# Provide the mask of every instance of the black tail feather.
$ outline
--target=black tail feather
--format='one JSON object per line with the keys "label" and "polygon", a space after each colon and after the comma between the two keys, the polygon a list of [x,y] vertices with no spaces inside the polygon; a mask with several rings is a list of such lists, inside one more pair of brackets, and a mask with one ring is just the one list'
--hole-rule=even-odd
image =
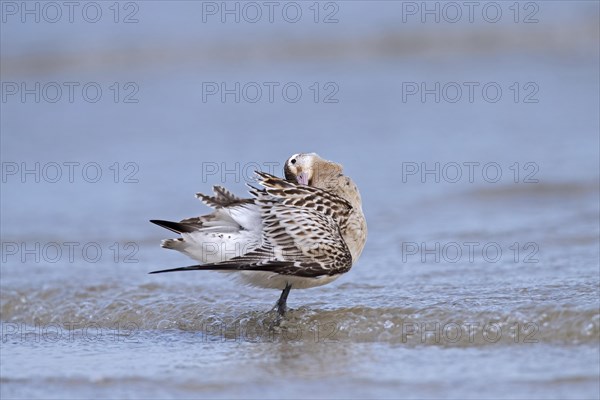
{"label": "black tail feather", "polygon": [[167,221],[163,220],[150,220],[150,222],[172,231],[176,233],[183,233],[181,232],[190,233],[195,231],[198,229],[197,226],[192,225],[178,222]]}
{"label": "black tail feather", "polygon": [[174,268],[170,269],[160,270],[149,272],[149,274],[155,274],[169,272],[185,271],[200,270],[235,270],[240,269],[235,265],[223,265],[207,264],[205,265],[195,265],[186,267],[182,267]]}
{"label": "black tail feather", "polygon": [[288,261],[271,260],[271,261],[257,263],[253,263],[234,261],[227,261],[218,263],[195,265],[155,271],[149,272],[149,274],[153,274],[170,272],[201,270],[226,271],[239,271],[243,270],[248,271],[259,271],[284,273],[287,268],[293,267],[294,262]]}

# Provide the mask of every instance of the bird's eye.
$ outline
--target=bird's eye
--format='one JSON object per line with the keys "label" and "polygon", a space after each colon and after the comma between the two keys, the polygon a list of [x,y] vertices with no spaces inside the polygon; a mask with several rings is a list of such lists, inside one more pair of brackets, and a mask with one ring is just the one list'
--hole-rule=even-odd
{"label": "bird's eye", "polygon": [[295,164],[296,163],[296,159],[292,159],[290,162],[292,163],[290,164]]}

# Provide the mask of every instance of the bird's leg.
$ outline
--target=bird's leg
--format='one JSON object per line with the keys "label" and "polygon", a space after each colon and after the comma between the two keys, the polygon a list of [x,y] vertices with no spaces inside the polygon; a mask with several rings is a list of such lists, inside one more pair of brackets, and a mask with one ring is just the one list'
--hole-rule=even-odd
{"label": "bird's leg", "polygon": [[270,331],[273,331],[275,327],[278,327],[282,321],[282,319],[287,309],[286,302],[287,302],[287,298],[291,289],[291,285],[286,283],[286,285],[282,292],[282,294],[273,308],[273,310],[277,309],[277,315],[275,319],[270,323],[269,328]]}
{"label": "bird's leg", "polygon": [[280,316],[283,317],[287,309],[286,302],[287,302],[287,298],[291,289],[292,286],[288,283],[286,283],[286,287],[284,288],[280,297],[276,304],[277,311]]}
{"label": "bird's leg", "polygon": [[269,330],[271,331],[280,324],[287,309],[286,303],[287,301],[287,297],[290,293],[291,288],[293,286],[286,282],[285,288],[279,297],[279,299],[271,311],[271,312],[277,309],[277,316],[269,325]]}

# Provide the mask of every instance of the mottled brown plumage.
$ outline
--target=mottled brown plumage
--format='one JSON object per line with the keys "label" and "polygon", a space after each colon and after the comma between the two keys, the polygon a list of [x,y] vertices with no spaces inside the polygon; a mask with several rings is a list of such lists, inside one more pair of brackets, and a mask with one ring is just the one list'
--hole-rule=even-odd
{"label": "mottled brown plumage", "polygon": [[[252,199],[241,199],[220,186],[214,186],[214,196],[196,195],[206,204],[215,209],[213,213],[176,222],[152,220],[157,224],[182,235],[180,239],[166,239],[162,247],[176,249],[203,263],[187,267],[158,271],[152,273],[197,270],[238,271],[245,282],[260,287],[284,289],[277,306],[280,315],[284,313],[286,296],[291,288],[308,288],[322,285],[330,282],[349,270],[362,251],[366,238],[366,226],[357,189],[351,180],[343,175],[341,165],[321,159],[315,153],[292,156],[285,165],[286,180],[261,172],[257,172],[258,181],[265,189],[251,188]],[[240,245],[240,251],[233,254],[222,249]],[[217,250],[211,253],[206,250],[208,244]]]}
{"label": "mottled brown plumage", "polygon": [[362,209],[361,197],[357,187],[350,177],[343,175],[343,167],[339,164],[323,159],[315,153],[303,153],[294,155],[287,160],[284,169],[286,179],[301,182],[312,187],[344,200],[351,208],[349,213],[345,214],[345,218],[338,220],[343,237],[350,250],[354,263],[358,260],[366,243],[367,233],[367,225]]}

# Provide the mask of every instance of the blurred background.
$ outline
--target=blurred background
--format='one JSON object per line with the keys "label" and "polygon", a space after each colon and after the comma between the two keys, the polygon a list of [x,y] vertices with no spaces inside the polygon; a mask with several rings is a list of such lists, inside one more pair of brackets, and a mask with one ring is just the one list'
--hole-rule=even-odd
{"label": "blurred background", "polygon": [[[599,4],[592,1],[438,2],[367,1],[299,2],[109,1],[87,2],[1,1],[1,238],[2,398],[177,397],[599,398],[599,207],[600,119]],[[209,211],[193,197],[219,183],[242,196],[255,168],[280,175],[285,159],[298,152],[313,152],[342,164],[360,188],[370,233],[365,251],[350,273],[329,286],[292,293],[288,304],[295,310],[283,331],[250,335],[243,328],[260,326],[279,293],[243,287],[216,273],[146,275],[156,268],[188,265],[191,261],[158,245],[172,234],[148,223],[149,219],[177,220]]]}

